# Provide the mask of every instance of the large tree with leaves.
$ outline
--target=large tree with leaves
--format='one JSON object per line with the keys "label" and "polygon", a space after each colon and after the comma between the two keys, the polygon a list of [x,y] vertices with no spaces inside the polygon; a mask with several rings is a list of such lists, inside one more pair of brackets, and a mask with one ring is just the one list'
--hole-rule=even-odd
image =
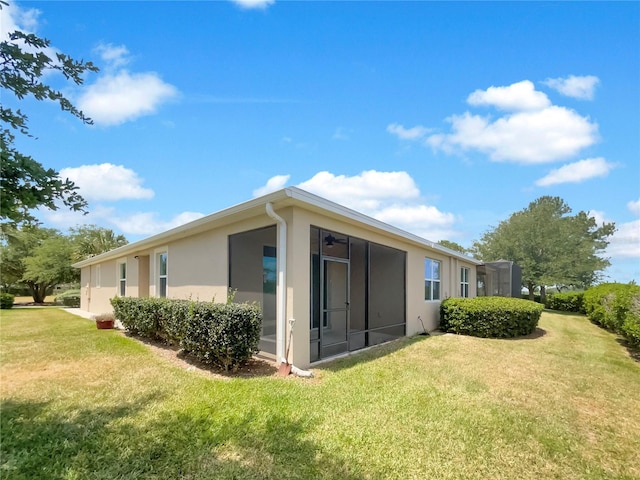
{"label": "large tree with leaves", "polygon": [[22,284],[28,287],[35,303],[42,303],[57,284],[77,282],[79,278],[78,271],[71,266],[73,259],[73,249],[71,238],[54,229],[44,228],[33,225],[27,225],[20,229],[11,229],[10,233],[6,235],[1,249],[2,257],[2,280],[4,284]]}
{"label": "large tree with leaves", "polygon": [[85,225],[70,229],[70,235],[73,245],[74,258],[77,262],[109,251],[127,244],[127,239],[122,235],[116,235],[113,230],[93,225]]}
{"label": "large tree with leaves", "polygon": [[79,271],[71,266],[75,262],[97,255],[127,244],[125,236],[115,234],[112,230],[92,225],[81,226],[70,230],[69,235],[64,235],[60,231],[35,225],[25,225],[20,228],[7,227],[0,249],[2,284],[6,287],[18,285],[27,285],[35,303],[42,303],[55,286],[64,283],[74,283],[79,281]]}
{"label": "large tree with leaves", "polygon": [[442,246],[451,250],[466,254],[468,253],[468,249],[467,249],[461,245],[455,242],[447,240],[441,240],[437,242],[437,243]]}
{"label": "large tree with leaves", "polygon": [[[76,211],[84,211],[88,203],[79,195],[77,186],[68,179],[62,179],[57,171],[45,167],[31,157],[20,152],[14,146],[14,131],[29,136],[28,117],[21,110],[9,108],[2,104],[0,108],[0,120],[3,124],[0,134],[1,157],[0,162],[1,175],[0,218],[3,226],[36,221],[31,212],[33,208],[42,207],[56,210],[60,204]],[[92,121],[75,107],[61,92],[43,82],[43,78],[51,72],[57,72],[76,85],[82,84],[84,72],[99,70],[90,62],[78,61],[62,53],[50,54],[50,41],[28,32],[2,32],[4,38],[0,43],[0,86],[4,92],[11,92],[19,101],[30,95],[37,100],[50,100],[58,103],[61,108],[89,125]],[[0,0],[0,10],[9,6],[6,2]]]}
{"label": "large tree with leaves", "polygon": [[532,202],[523,210],[515,213],[473,244],[473,252],[477,257],[485,261],[495,261],[501,259],[511,260],[522,267],[522,282],[529,290],[532,299],[535,287],[540,287],[542,296],[546,285],[571,285],[585,287],[592,285],[601,278],[602,271],[611,263],[601,256],[608,244],[608,239],[615,231],[615,223],[598,223],[584,211],[572,216],[570,207],[559,197],[543,196]]}

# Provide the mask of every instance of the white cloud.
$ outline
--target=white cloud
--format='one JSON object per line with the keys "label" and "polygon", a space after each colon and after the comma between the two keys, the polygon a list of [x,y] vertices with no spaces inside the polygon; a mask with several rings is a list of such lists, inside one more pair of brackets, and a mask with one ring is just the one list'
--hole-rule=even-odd
{"label": "white cloud", "polygon": [[44,209],[38,211],[38,217],[44,219],[47,224],[63,229],[85,224],[94,224],[113,229],[127,236],[144,237],[163,232],[203,217],[204,214],[197,212],[183,212],[167,220],[161,220],[156,212],[140,212],[129,214],[118,215],[116,208],[93,203],[86,215],[79,212],[73,212],[62,206],[56,211]]}
{"label": "white cloud", "polygon": [[631,201],[627,203],[627,207],[629,211],[636,215],[640,215],[640,199],[636,200],[638,201]]}
{"label": "white cloud", "polygon": [[[629,222],[615,224],[616,230],[612,236],[608,240],[610,242],[605,252],[605,256],[616,258],[635,258],[640,259],[640,219]],[[598,226],[604,223],[611,223],[612,220],[607,219],[604,212],[595,210],[588,211],[589,216],[594,218]]]}
{"label": "white cloud", "polygon": [[419,191],[410,175],[405,172],[381,172],[370,170],[351,177],[343,175],[335,175],[327,171],[319,172],[310,179],[299,184],[298,187],[356,210],[366,213],[379,209],[383,201],[392,201],[398,199],[408,200],[419,197]]}
{"label": "white cloud", "polygon": [[4,37],[17,30],[21,31],[24,33],[34,33],[37,29],[39,25],[39,17],[42,12],[36,8],[24,9],[17,6],[13,2],[2,6],[0,17],[0,31]]}
{"label": "white cloud", "polygon": [[[311,178],[298,184],[298,187],[370,216],[384,222],[431,240],[449,239],[457,235],[454,225],[457,220],[454,214],[439,211],[435,206],[426,205],[423,201],[419,190],[412,177],[406,171],[382,172],[371,170],[353,176],[337,175],[327,171],[319,172]],[[254,195],[260,192],[270,190],[269,186],[281,188],[290,176],[281,175],[271,178],[266,186],[254,191]]]}
{"label": "white cloud", "polygon": [[421,204],[413,205],[400,204],[382,208],[373,214],[374,218],[433,241],[438,241],[444,239],[449,239],[457,235],[454,225],[457,220],[456,216],[452,213],[442,212],[434,206]]}
{"label": "white cloud", "polygon": [[470,105],[477,106],[493,106],[501,110],[514,111],[518,111],[539,110],[550,106],[551,103],[546,95],[542,92],[536,91],[533,82],[526,80],[508,86],[496,87],[492,86],[485,90],[477,90],[468,96],[467,101]]}
{"label": "white cloud", "polygon": [[113,68],[121,67],[129,63],[129,51],[124,45],[116,46],[112,44],[105,44],[101,43],[94,49],[108,65],[108,67]]}
{"label": "white cloud", "polygon": [[397,136],[400,140],[417,140],[424,137],[426,135],[432,130],[419,125],[410,128],[406,128],[402,125],[394,123],[387,126],[387,132]]}
{"label": "white cloud", "polygon": [[87,87],[78,100],[78,107],[98,125],[117,125],[154,113],[161,104],[177,96],[178,92],[175,87],[163,81],[157,74],[152,72],[132,74],[124,70],[114,74],[108,74],[100,78],[93,84]]}
{"label": "white cloud", "polygon": [[488,118],[466,112],[461,115],[454,115],[448,119],[452,126],[452,133],[430,135],[425,142],[435,149],[440,149],[447,153],[451,153],[459,151],[476,150],[486,154],[494,161],[503,161],[527,164],[535,164],[558,161],[576,155],[584,148],[594,144],[598,138],[598,125],[581,116],[569,109],[557,106],[550,106],[540,110],[519,112],[501,117],[493,122]]}
{"label": "white cloud", "polygon": [[610,256],[614,258],[629,258],[640,259],[640,219],[616,225],[616,231],[610,239],[611,240],[606,252]]}
{"label": "white cloud", "polygon": [[141,187],[143,180],[132,170],[121,165],[117,166],[109,163],[95,165],[87,165],[71,168],[65,168],[60,171],[60,177],[72,180],[80,189],[80,194],[87,200],[100,200],[115,201],[125,199],[148,199],[154,196],[153,190]]}
{"label": "white cloud", "polygon": [[591,75],[587,76],[578,76],[570,75],[569,77],[563,78],[548,79],[543,82],[542,83],[564,95],[578,99],[589,100],[593,99],[596,86],[599,84],[599,78]]}
{"label": "white cloud", "polygon": [[37,217],[44,220],[46,224],[51,225],[59,229],[64,229],[84,224],[90,224],[103,225],[108,228],[105,224],[109,222],[115,211],[112,207],[108,207],[101,205],[89,205],[88,213],[84,213],[70,210],[65,206],[60,203],[57,210],[51,210],[44,208],[39,208]]}
{"label": "white cloud", "polygon": [[275,191],[279,190],[285,186],[289,179],[291,175],[278,175],[270,178],[267,182],[267,184],[253,191],[254,198],[262,196]]}
{"label": "white cloud", "polygon": [[144,213],[135,213],[130,215],[119,217],[112,217],[110,221],[125,234],[136,235],[150,235],[163,232],[203,217],[204,215],[198,212],[184,212],[175,216],[167,221],[160,220],[155,212],[146,212]]}
{"label": "white cloud", "polygon": [[585,159],[580,161],[565,165],[557,169],[553,170],[548,174],[534,183],[538,186],[548,186],[566,183],[579,183],[595,177],[603,177],[607,176],[610,170],[614,168],[615,164],[607,162],[602,156],[597,158]]}
{"label": "white cloud", "polygon": [[[0,41],[9,40],[9,34],[18,31],[27,34],[36,33],[40,23],[39,18],[42,12],[34,8],[28,9],[24,9],[17,6],[13,2],[3,6],[0,10]],[[10,42],[17,44],[24,52],[35,54],[43,53],[51,59],[52,63],[56,64],[58,50],[51,46],[40,49],[26,44],[21,40],[14,40]],[[57,71],[48,69],[43,72],[45,76],[56,72]]]}
{"label": "white cloud", "polygon": [[245,9],[266,9],[267,7],[275,2],[275,0],[231,0],[236,4]]}

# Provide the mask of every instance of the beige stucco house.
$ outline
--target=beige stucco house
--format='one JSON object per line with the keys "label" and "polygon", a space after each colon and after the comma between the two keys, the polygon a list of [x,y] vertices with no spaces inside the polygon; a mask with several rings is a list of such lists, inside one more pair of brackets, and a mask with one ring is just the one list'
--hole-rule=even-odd
{"label": "beige stucco house", "polygon": [[226,209],[181,226],[75,264],[81,271],[81,309],[96,314],[112,311],[110,299],[117,295],[140,297],[150,296],[226,302],[229,289],[236,290],[235,301],[257,301],[262,306],[264,318],[260,348],[263,354],[279,362],[284,358],[293,324],[289,360],[302,369],[320,360],[375,345],[393,339],[438,328],[440,300],[449,297],[476,296],[476,268],[481,262],[297,188],[287,188]]}

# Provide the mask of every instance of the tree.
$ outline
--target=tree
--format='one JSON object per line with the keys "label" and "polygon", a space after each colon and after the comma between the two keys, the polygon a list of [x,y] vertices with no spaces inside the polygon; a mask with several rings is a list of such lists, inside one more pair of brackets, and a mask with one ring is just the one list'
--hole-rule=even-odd
{"label": "tree", "polygon": [[441,240],[437,242],[437,243],[442,246],[451,250],[452,250],[466,254],[468,253],[468,249],[467,249],[461,245],[455,242],[447,240]]}
{"label": "tree", "polygon": [[27,285],[35,303],[42,303],[47,295],[51,293],[55,286],[61,283],[77,281],[79,277],[77,270],[71,267],[72,261],[72,245],[70,239],[57,230],[27,225],[20,229],[12,229],[1,246],[2,258],[2,280],[4,284],[22,284]]}
{"label": "tree", "polygon": [[45,239],[35,247],[31,255],[24,259],[25,269],[22,280],[29,288],[35,303],[42,303],[47,295],[51,293],[56,285],[79,281],[79,271],[71,266],[72,260],[72,246],[69,238],[57,233]]}
{"label": "tree", "polygon": [[[88,203],[78,194],[78,187],[68,179],[63,180],[55,170],[46,168],[32,158],[17,151],[13,145],[15,138],[11,130],[30,136],[27,122],[28,118],[22,111],[9,108],[2,104],[0,108],[0,119],[3,123],[0,139],[1,154],[0,165],[1,174],[0,183],[2,194],[0,198],[0,216],[3,226],[34,222],[36,218],[29,212],[40,205],[55,211],[60,203],[74,211],[84,211]],[[59,72],[68,80],[77,85],[84,83],[82,76],[86,71],[95,72],[99,70],[91,62],[77,61],[63,53],[56,53],[54,59],[47,55],[50,44],[49,40],[40,38],[33,34],[16,31],[7,33],[8,38],[0,42],[0,87],[21,100],[28,96],[32,96],[37,100],[51,100],[58,103],[61,109],[80,119],[83,123],[92,124],[91,120],[80,111],[59,91],[42,82],[42,78],[52,72]],[[0,10],[9,4],[0,0]]]}
{"label": "tree", "polygon": [[113,230],[95,226],[96,225],[85,225],[70,229],[74,253],[74,260],[79,261],[104,253],[127,244],[127,239],[122,235],[116,235]]}
{"label": "tree", "polygon": [[40,227],[36,225],[25,225],[20,228],[7,228],[0,250],[2,261],[1,279],[4,286],[27,285],[35,303],[42,303],[47,295],[59,284],[79,281],[79,271],[71,266],[75,262],[106,252],[128,243],[124,236],[115,234],[112,230],[92,225],[81,226],[71,229],[69,235],[64,235],[58,230]]}
{"label": "tree", "polygon": [[527,286],[531,300],[536,287],[540,287],[541,297],[545,298],[545,285],[569,285],[587,287],[601,279],[602,272],[611,262],[600,256],[609,243],[607,238],[615,232],[615,223],[604,223],[598,227],[596,220],[583,211],[574,216],[569,215],[571,208],[559,197],[543,196],[533,202],[525,209],[515,213],[492,230],[484,234],[480,241],[474,242],[473,254],[484,261],[495,261],[501,259],[514,260],[522,269],[523,286]]}

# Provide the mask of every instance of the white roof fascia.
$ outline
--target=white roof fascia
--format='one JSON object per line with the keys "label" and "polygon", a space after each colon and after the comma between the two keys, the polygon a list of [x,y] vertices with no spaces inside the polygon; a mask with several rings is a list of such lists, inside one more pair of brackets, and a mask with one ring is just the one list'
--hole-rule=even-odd
{"label": "white roof fascia", "polygon": [[216,222],[255,208],[264,205],[268,202],[274,203],[286,197],[286,193],[283,189],[279,191],[254,199],[236,205],[208,215],[166,231],[138,241],[131,243],[110,251],[73,264],[72,266],[76,268],[80,268],[138,251],[145,250],[174,239],[179,238],[186,233],[191,233],[199,227],[204,227]]}
{"label": "white roof fascia", "polygon": [[298,200],[304,203],[316,206],[323,210],[328,211],[364,224],[376,230],[382,230],[402,239],[423,247],[427,247],[449,256],[452,256],[470,263],[479,265],[483,262],[459,252],[445,247],[424,238],[378,220],[344,206],[295,187],[289,187],[291,198]]}
{"label": "white roof fascia", "polygon": [[189,234],[195,233],[200,229],[204,230],[214,224],[233,216],[263,207],[269,202],[276,206],[285,206],[291,203],[307,207],[312,206],[323,212],[329,212],[357,222],[376,230],[381,231],[422,247],[426,247],[444,254],[455,257],[469,263],[480,265],[481,261],[437,244],[421,237],[380,221],[344,206],[303,190],[296,187],[288,187],[205,216],[201,218],[139,241],[131,243],[113,250],[73,264],[76,269],[127,255],[135,252],[149,249]]}

